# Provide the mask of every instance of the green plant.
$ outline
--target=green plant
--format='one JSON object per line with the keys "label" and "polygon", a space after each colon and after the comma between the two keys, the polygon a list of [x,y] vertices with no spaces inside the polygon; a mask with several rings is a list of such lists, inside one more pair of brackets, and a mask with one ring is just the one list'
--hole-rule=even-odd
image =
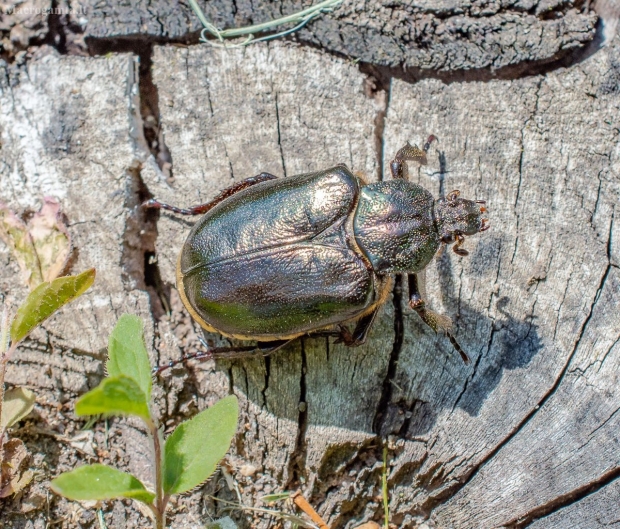
{"label": "green plant", "polygon": [[383,456],[382,479],[382,500],[384,511],[384,529],[389,529],[389,500],[388,477],[388,447],[386,444],[383,448]]}
{"label": "green plant", "polygon": [[7,429],[30,413],[35,403],[35,394],[27,389],[17,387],[5,392],[4,381],[8,362],[13,356],[21,342],[37,327],[64,305],[83,294],[93,284],[95,277],[95,269],[90,269],[76,276],[61,277],[50,282],[41,282],[29,295],[25,301],[19,308],[14,318],[11,318],[7,306],[3,307],[0,323],[0,461],[1,465],[0,480],[0,499],[21,490],[32,478],[32,472],[28,470],[20,473],[20,468],[29,456],[22,442],[16,438],[5,441]]}
{"label": "green plant", "polygon": [[53,491],[73,500],[105,500],[122,497],[130,498],[143,503],[152,511],[156,529],[164,529],[166,507],[171,496],[189,491],[204,482],[215,472],[217,465],[229,448],[236,429],[238,413],[238,404],[235,396],[230,395],[190,419],[180,424],[164,442],[162,434],[150,410],[152,384],[151,369],[143,337],[142,321],[134,316],[122,315],[109,339],[107,368],[108,376],[94,389],[81,397],[76,403],[75,410],[78,416],[101,414],[108,415],[133,415],[143,420],[152,439],[154,466],[154,491],[150,491],[142,482],[132,475],[101,464],[87,465],[79,467],[54,479],[51,485]]}
{"label": "green plant", "polygon": [[[303,10],[271,21],[242,28],[235,28],[224,30],[220,30],[207,20],[202,10],[196,0],[189,0],[190,5],[204,27],[201,33],[200,41],[216,46],[233,47],[239,47],[262,41],[270,40],[284,36],[299,30],[309,22],[322,14],[331,12],[342,3],[342,0],[326,0]],[[253,34],[263,32],[279,26],[292,23],[296,24],[293,28],[273,34],[257,38]],[[225,44],[225,39],[236,38],[236,37],[247,36],[245,41],[239,44]],[[217,42],[206,38],[206,31],[216,38]]]}

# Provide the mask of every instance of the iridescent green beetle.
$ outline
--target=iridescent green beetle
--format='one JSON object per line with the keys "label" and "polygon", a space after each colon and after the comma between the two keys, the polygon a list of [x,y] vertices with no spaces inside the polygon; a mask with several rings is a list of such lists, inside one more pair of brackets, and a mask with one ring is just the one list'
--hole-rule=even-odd
{"label": "iridescent green beetle", "polygon": [[[196,356],[228,355],[258,351],[267,355],[295,338],[308,334],[337,336],[339,341],[349,346],[356,346],[364,343],[380,306],[386,301],[392,289],[394,274],[407,274],[409,289],[409,304],[435,332],[443,330],[466,362],[467,357],[452,335],[450,319],[428,310],[420,293],[419,276],[443,244],[455,243],[452,249],[459,255],[468,255],[462,247],[465,236],[488,230],[484,202],[461,199],[457,190],[436,201],[426,189],[407,180],[407,160],[426,164],[426,153],[435,136],[431,136],[422,149],[408,144],[398,151],[390,166],[393,180],[367,184],[342,164],[326,170],[279,179],[266,172],[243,181],[224,191],[211,202],[183,210],[151,199],[146,205],[188,215],[204,214],[190,232],[178,260],[177,286],[184,304],[194,319],[206,330],[242,340],[257,340],[260,346],[213,348]],[[350,331],[346,324],[356,322],[354,330]]]}

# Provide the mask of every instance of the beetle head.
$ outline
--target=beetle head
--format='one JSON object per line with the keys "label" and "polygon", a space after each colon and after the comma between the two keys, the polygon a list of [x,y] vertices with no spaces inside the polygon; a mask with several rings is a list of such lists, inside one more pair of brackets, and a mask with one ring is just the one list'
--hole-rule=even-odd
{"label": "beetle head", "polygon": [[486,210],[484,201],[475,201],[459,198],[460,191],[456,190],[449,193],[445,198],[439,199],[435,202],[435,210],[441,241],[446,244],[450,244],[456,242],[453,247],[453,251],[459,255],[463,256],[468,255],[467,250],[461,248],[466,236],[472,235],[489,229],[488,219],[482,217]]}

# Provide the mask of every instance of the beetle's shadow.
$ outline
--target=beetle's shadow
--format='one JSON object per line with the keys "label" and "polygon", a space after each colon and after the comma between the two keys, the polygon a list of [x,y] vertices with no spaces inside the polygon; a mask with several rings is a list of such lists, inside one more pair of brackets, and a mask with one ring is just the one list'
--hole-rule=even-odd
{"label": "beetle's shadow", "polygon": [[[460,293],[454,282],[453,261],[456,257],[447,249],[436,261],[440,298],[449,316],[453,316],[456,336],[472,357],[471,367],[461,365],[460,360],[445,337],[435,338],[419,318],[404,311],[404,321],[414,327],[415,338],[403,347],[399,356],[399,370],[395,382],[401,390],[393,391],[381,424],[374,426],[382,435],[393,434],[406,438],[418,437],[430,432],[443,409],[454,410],[458,407],[471,416],[477,416],[488,397],[499,384],[504,372],[527,366],[543,346],[533,317],[516,318],[507,311],[509,297],[492,298],[498,317],[490,318],[488,309],[483,312],[459,297]],[[474,256],[496,255],[498,260],[501,238],[491,232],[480,238]],[[439,196],[445,197],[447,167],[445,153],[439,150]],[[498,265],[494,259],[479,257],[472,272],[479,277]],[[431,308],[434,300],[430,300]]]}
{"label": "beetle's shadow", "polygon": [[[381,434],[391,433],[406,438],[419,437],[431,430],[443,409],[453,410],[459,408],[471,416],[477,416],[485,402],[498,385],[506,372],[527,366],[543,346],[533,317],[522,319],[516,318],[507,312],[506,308],[510,300],[505,295],[494,301],[496,312],[499,316],[494,319],[459,298],[453,282],[452,257],[446,253],[438,260],[439,276],[439,292],[444,305],[455,314],[455,334],[472,357],[470,366],[459,365],[460,360],[445,337],[439,337],[435,342],[437,349],[432,355],[422,353],[429,345],[429,332],[421,321],[414,317],[406,317],[406,321],[412,324],[415,333],[421,336],[420,344],[414,343],[402,349],[399,364],[403,367],[396,382],[402,389],[390,403],[381,428]],[[415,355],[415,359],[405,359],[403,355]]]}

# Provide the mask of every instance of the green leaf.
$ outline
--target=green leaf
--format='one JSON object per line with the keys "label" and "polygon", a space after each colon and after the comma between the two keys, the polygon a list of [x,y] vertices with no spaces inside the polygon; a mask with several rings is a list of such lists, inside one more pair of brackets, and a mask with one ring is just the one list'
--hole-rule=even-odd
{"label": "green leaf", "polygon": [[123,374],[132,378],[136,381],[146,396],[147,401],[150,401],[152,383],[151,368],[143,336],[143,324],[141,319],[134,315],[122,314],[109,338],[107,369],[110,378]]}
{"label": "green leaf", "polygon": [[203,483],[215,470],[217,465],[229,449],[233,437],[235,433],[238,415],[238,404],[237,399],[233,394],[219,401],[213,406],[201,412],[190,420],[180,424],[166,441],[164,452],[164,492],[168,494],[183,493]]}
{"label": "green leaf", "polygon": [[51,487],[54,492],[70,499],[79,501],[90,500],[106,500],[121,497],[131,498],[149,504],[153,502],[155,495],[147,490],[139,480],[130,474],[122,472],[106,465],[94,464],[79,467],[70,472],[61,474],[51,482]]}
{"label": "green leaf", "polygon": [[32,391],[19,387],[5,392],[2,410],[2,415],[0,419],[0,433],[6,428],[10,427],[29,414],[33,408],[35,403],[35,395]]}
{"label": "green leaf", "polygon": [[75,411],[78,416],[99,414],[128,415],[136,415],[150,421],[150,413],[146,396],[136,381],[132,378],[124,375],[115,377],[105,378],[97,387],[81,397],[76,403]]}
{"label": "green leaf", "polygon": [[23,340],[33,329],[39,325],[65,304],[80,296],[93,284],[95,277],[95,269],[90,269],[78,275],[58,278],[51,282],[43,282],[34,290],[30,294],[24,303],[19,308],[11,327],[11,338],[13,344]]}

